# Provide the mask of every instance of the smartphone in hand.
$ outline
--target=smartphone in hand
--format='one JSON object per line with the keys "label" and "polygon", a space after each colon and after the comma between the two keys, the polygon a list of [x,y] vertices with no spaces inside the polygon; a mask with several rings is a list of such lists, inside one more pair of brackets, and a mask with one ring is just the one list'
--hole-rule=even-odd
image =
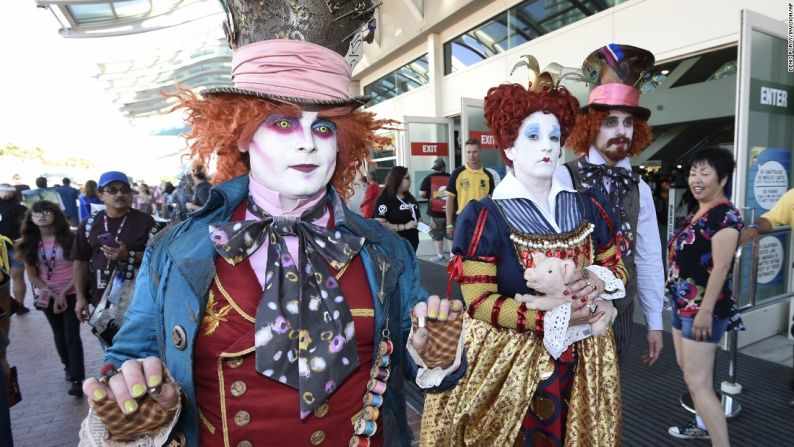
{"label": "smartphone in hand", "polygon": [[113,247],[119,247],[119,245],[112,234],[108,233],[104,233],[97,236],[97,238],[98,242],[102,245]]}

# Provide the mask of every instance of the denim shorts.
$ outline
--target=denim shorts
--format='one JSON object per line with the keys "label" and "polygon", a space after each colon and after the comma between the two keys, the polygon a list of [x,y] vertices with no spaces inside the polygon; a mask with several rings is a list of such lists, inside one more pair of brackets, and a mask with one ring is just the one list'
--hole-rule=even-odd
{"label": "denim shorts", "polygon": [[720,319],[716,316],[712,316],[712,324],[711,337],[705,340],[695,340],[692,334],[692,329],[694,317],[684,317],[679,315],[677,311],[673,308],[672,315],[671,324],[673,328],[680,330],[683,338],[694,341],[701,341],[716,344],[720,342],[722,337],[730,321],[730,318]]}

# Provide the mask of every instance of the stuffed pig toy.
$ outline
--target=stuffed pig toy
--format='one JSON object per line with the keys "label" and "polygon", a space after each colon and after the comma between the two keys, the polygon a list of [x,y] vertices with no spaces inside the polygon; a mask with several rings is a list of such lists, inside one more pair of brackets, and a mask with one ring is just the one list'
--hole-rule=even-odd
{"label": "stuffed pig toy", "polygon": [[[566,285],[573,280],[576,267],[573,261],[567,259],[563,260],[555,257],[547,257],[541,253],[536,253],[532,256],[535,262],[534,267],[526,269],[524,276],[527,286],[536,291],[545,295],[543,296],[524,295],[521,300],[531,310],[549,311],[561,305],[571,303],[570,299],[563,295]],[[592,335],[599,336],[604,335],[616,316],[617,312],[610,300],[597,299],[598,310],[605,311],[604,316],[590,325]]]}

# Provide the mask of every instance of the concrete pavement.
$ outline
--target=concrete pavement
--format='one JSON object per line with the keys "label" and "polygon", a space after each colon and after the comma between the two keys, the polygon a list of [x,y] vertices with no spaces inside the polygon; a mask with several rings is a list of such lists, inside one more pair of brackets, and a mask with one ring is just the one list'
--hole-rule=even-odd
{"label": "concrete pavement", "polygon": [[[32,310],[25,315],[12,317],[10,332],[11,343],[8,354],[9,365],[17,366],[22,397],[22,401],[11,408],[12,429],[15,446],[38,446],[57,447],[76,446],[78,442],[78,430],[80,423],[88,411],[88,403],[83,399],[66,394],[71,382],[65,381],[63,367],[54,346],[52,332],[42,311]],[[82,325],[81,331],[85,357],[86,374],[97,374],[102,364],[102,351],[96,338],[91,334],[87,325]],[[26,303],[33,303],[29,298]]]}
{"label": "concrete pavement", "polygon": [[[55,447],[76,445],[78,440],[78,428],[89,407],[84,399],[66,395],[70,384],[64,380],[63,369],[54,347],[51,331],[42,312],[33,310],[25,315],[12,317],[11,328],[11,344],[8,355],[10,364],[18,367],[23,400],[11,409],[12,427],[16,446],[40,446]],[[791,342],[781,335],[744,348],[740,352],[791,367]],[[97,374],[102,364],[102,352],[99,344],[89,330],[87,325],[83,325],[82,332],[87,374]],[[422,238],[417,254],[421,259],[430,260],[435,254],[431,241]],[[410,411],[409,420],[415,431],[419,429],[420,415]],[[665,349],[672,350],[672,345],[667,345]],[[33,303],[30,298],[26,303]]]}

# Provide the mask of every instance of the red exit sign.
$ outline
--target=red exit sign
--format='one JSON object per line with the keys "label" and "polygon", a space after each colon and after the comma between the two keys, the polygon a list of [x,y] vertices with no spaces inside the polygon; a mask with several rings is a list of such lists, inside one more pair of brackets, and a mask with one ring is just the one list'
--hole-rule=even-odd
{"label": "red exit sign", "polygon": [[477,131],[469,131],[469,138],[476,139],[480,141],[480,147],[486,149],[492,149],[496,148],[495,138],[493,134]]}
{"label": "red exit sign", "polygon": [[449,152],[448,143],[442,142],[411,142],[411,154],[415,156],[447,156]]}

